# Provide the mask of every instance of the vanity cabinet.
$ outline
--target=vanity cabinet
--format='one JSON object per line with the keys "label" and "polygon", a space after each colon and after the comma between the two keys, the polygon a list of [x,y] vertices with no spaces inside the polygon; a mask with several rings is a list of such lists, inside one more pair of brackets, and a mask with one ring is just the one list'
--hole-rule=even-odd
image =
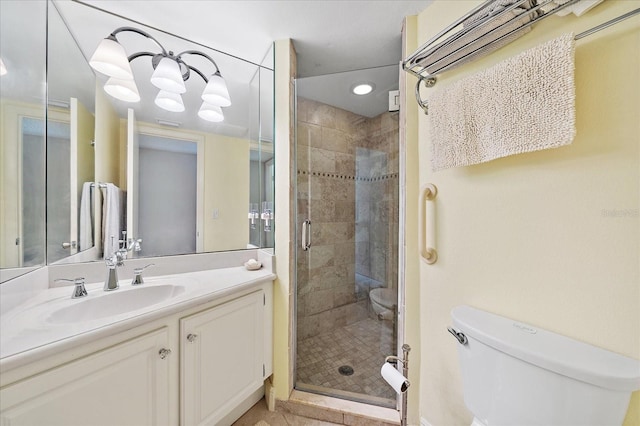
{"label": "vanity cabinet", "polygon": [[180,368],[182,389],[181,400],[182,413],[181,425],[216,425],[233,409],[263,385],[265,371],[264,340],[264,312],[266,301],[265,292],[259,291],[214,308],[181,319]]}
{"label": "vanity cabinet", "polygon": [[169,424],[170,395],[169,391],[170,363],[175,355],[161,356],[160,351],[169,347],[168,329],[165,327],[55,368],[0,389],[0,404],[2,425],[46,425],[50,426],[93,425],[136,425]]}
{"label": "vanity cabinet", "polygon": [[0,392],[0,425],[94,426],[193,425],[230,425],[262,397],[264,380],[272,373],[272,324],[273,289],[271,281],[264,281],[234,293],[224,295],[136,326],[125,327],[124,331],[65,350],[8,372],[4,370]]}

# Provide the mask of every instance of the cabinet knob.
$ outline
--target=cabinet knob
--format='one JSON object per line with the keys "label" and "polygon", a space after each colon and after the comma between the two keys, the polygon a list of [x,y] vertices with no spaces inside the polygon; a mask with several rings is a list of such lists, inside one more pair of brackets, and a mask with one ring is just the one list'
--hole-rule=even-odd
{"label": "cabinet knob", "polygon": [[160,358],[163,359],[167,358],[171,353],[171,351],[170,349],[162,348],[158,353]]}
{"label": "cabinet knob", "polygon": [[195,334],[188,334],[187,337],[188,342],[192,343],[197,339],[197,335]]}

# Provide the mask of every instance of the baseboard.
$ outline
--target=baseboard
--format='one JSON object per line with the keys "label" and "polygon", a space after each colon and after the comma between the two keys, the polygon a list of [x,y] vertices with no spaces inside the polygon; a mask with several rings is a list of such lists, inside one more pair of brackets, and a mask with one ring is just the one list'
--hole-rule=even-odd
{"label": "baseboard", "polygon": [[262,386],[246,398],[228,414],[223,418],[219,420],[216,424],[219,426],[229,426],[231,425],[259,401],[264,397],[264,387]]}

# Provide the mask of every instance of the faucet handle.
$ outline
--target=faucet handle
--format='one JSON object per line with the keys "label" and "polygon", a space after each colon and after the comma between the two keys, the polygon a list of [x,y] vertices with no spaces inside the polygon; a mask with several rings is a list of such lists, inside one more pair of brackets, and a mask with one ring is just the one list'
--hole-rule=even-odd
{"label": "faucet handle", "polygon": [[140,252],[142,249],[141,245],[143,240],[140,238],[129,238],[128,242],[127,247],[128,250],[132,250],[135,252]]}
{"label": "faucet handle", "polygon": [[153,266],[156,264],[152,263],[143,267],[137,268],[134,269],[134,277],[131,283],[131,285],[139,285],[144,283],[144,281],[142,276],[142,272],[149,267]]}
{"label": "faucet handle", "polygon": [[61,281],[66,282],[70,282],[74,283],[74,290],[72,294],[72,299],[79,298],[87,296],[88,293],[85,287],[85,277],[79,277],[72,279],[66,279],[62,278],[54,280],[54,282],[59,282]]}

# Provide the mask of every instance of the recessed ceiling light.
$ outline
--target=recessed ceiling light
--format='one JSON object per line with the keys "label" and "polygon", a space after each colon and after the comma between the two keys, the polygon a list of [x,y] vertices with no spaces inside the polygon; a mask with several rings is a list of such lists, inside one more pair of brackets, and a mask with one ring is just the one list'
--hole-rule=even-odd
{"label": "recessed ceiling light", "polygon": [[375,86],[373,83],[359,83],[352,87],[352,92],[357,95],[364,95],[368,94],[372,92]]}

